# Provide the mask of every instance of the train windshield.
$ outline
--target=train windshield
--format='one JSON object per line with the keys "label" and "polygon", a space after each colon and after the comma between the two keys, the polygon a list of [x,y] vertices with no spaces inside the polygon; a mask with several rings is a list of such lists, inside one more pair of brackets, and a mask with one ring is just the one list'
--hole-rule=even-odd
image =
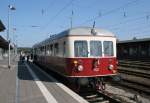
{"label": "train windshield", "polygon": [[113,56],[114,52],[113,54],[113,42],[111,41],[105,41],[103,42],[104,48],[104,56]]}
{"label": "train windshield", "polygon": [[88,57],[88,52],[87,41],[75,41],[74,44],[74,49],[76,58],[77,57]]}
{"label": "train windshield", "polygon": [[102,48],[101,41],[90,41],[90,56],[95,56],[93,57],[102,56]]}

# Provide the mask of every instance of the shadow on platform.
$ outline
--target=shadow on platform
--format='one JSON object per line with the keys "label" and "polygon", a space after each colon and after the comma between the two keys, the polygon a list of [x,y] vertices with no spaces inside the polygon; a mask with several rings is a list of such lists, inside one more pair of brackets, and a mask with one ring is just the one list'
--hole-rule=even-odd
{"label": "shadow on platform", "polygon": [[[37,81],[37,80],[33,78],[31,74],[25,65],[24,62],[20,61],[18,63],[18,73],[17,74],[19,79],[22,80],[26,80]],[[32,70],[36,75],[39,79],[41,81],[47,82],[58,83],[57,81],[53,81],[51,80],[40,71],[35,67],[32,66]],[[31,67],[32,64],[27,64]]]}

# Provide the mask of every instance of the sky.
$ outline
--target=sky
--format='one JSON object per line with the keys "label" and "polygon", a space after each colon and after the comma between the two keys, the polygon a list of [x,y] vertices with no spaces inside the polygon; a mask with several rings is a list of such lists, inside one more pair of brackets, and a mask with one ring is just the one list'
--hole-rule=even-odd
{"label": "sky", "polygon": [[[138,39],[143,38],[150,38],[150,0],[0,0],[0,18],[7,29],[8,27],[8,9],[9,11],[9,33],[11,41],[16,43],[20,47],[32,47],[36,43],[41,41],[47,38],[51,35],[56,34],[71,27],[71,19],[72,21],[72,27],[84,26],[88,27],[92,27],[94,20],[96,27],[108,30],[114,33],[119,40],[129,40],[135,37]],[[5,32],[0,32],[0,34],[5,38],[7,38],[7,30],[3,31]],[[8,5],[13,5],[16,9],[15,11],[9,10]]]}

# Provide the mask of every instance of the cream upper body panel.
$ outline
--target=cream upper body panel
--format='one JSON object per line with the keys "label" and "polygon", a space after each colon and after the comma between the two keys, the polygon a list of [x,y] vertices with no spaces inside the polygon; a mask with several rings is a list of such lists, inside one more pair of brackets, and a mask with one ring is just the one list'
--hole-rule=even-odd
{"label": "cream upper body panel", "polygon": [[[90,37],[88,36],[79,36],[81,37],[77,36],[72,36],[68,37],[68,39],[69,45],[68,43],[69,48],[68,46],[69,51],[70,51],[68,56],[71,58],[72,58],[76,57],[73,55],[75,54],[74,47],[74,42],[77,41],[87,41],[88,43],[88,51],[91,51],[89,50],[90,46],[89,48],[89,42],[92,41],[101,41],[102,43],[102,56],[100,57],[104,57],[104,53],[103,44],[104,41],[112,41],[113,43],[113,53],[114,53],[113,57],[116,57],[116,38],[114,37],[107,37],[93,36],[95,37],[91,36]],[[89,55],[88,57],[90,58],[92,56]]]}
{"label": "cream upper body panel", "polygon": [[[103,46],[103,41],[112,41],[113,43],[113,49],[114,55],[112,56],[116,57],[116,38],[114,34],[106,30],[97,28],[85,27],[78,27],[70,29],[69,29],[62,32],[56,35],[50,36],[51,37],[41,42],[34,45],[33,48],[40,50],[41,46],[42,47],[46,50],[43,51],[45,51],[45,55],[47,55],[47,49],[50,48],[46,46],[51,45],[55,46],[56,43],[60,44],[58,45],[59,49],[59,53],[55,56],[70,58],[74,58],[75,57],[74,48],[74,42],[77,41],[81,41],[79,40],[83,41],[84,40],[88,42],[88,45],[89,46],[89,42],[92,40],[95,41],[93,40],[97,41],[101,41],[102,43],[102,55],[103,53],[102,57],[104,57],[103,51],[104,53]],[[55,51],[51,51],[53,56]],[[88,52],[89,51],[89,47],[88,46]],[[89,55],[88,57],[90,57]]]}

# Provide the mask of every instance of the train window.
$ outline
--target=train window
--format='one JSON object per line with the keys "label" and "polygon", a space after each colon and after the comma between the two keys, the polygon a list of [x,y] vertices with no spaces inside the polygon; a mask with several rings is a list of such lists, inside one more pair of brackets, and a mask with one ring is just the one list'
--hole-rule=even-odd
{"label": "train window", "polygon": [[42,55],[46,54],[45,53],[45,47],[43,45],[42,50]]}
{"label": "train window", "polygon": [[47,45],[46,48],[46,55],[49,55],[50,53],[49,45]]}
{"label": "train window", "polygon": [[88,52],[87,41],[75,41],[74,44],[74,49],[76,58],[77,57],[88,57]]}
{"label": "train window", "polygon": [[44,46],[44,55],[46,55],[46,46]]}
{"label": "train window", "polygon": [[101,41],[90,41],[90,56],[102,56],[102,48]]}
{"label": "train window", "polygon": [[40,49],[38,47],[36,51],[38,55],[39,53],[40,55]]}
{"label": "train window", "polygon": [[43,55],[45,55],[45,46],[43,46],[42,56]]}
{"label": "train window", "polygon": [[53,45],[51,43],[50,48],[50,55],[52,55],[53,51]]}
{"label": "train window", "polygon": [[105,41],[103,42],[104,48],[104,56],[113,56],[114,52],[113,54],[113,42],[111,41]]}
{"label": "train window", "polygon": [[150,57],[150,42],[149,44],[149,50],[148,51]]}
{"label": "train window", "polygon": [[42,53],[42,47],[40,47],[40,51],[39,51],[41,55]]}
{"label": "train window", "polygon": [[45,51],[44,52],[44,47],[43,45],[40,49],[40,54],[43,55],[44,55]]}
{"label": "train window", "polygon": [[65,56],[66,52],[66,42],[64,42],[63,45],[63,56]]}
{"label": "train window", "polygon": [[57,42],[54,46],[55,47],[54,54],[57,55],[58,55],[59,51],[59,46]]}

